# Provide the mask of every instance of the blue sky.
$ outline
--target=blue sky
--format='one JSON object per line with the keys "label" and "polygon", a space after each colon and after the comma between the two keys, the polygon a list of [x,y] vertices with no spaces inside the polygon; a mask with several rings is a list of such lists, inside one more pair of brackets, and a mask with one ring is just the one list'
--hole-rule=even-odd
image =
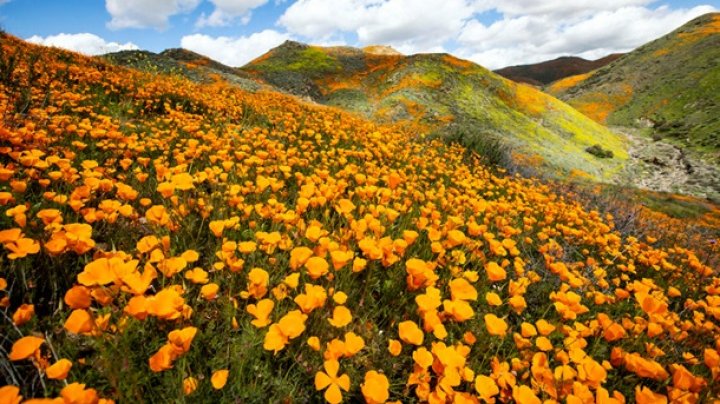
{"label": "blue sky", "polygon": [[613,52],[627,51],[668,32],[698,15],[718,9],[720,0],[657,0],[573,0],[296,0],[0,0],[0,25],[8,32],[34,42],[67,48],[89,54],[138,48],[157,52],[170,47],[185,47],[232,65],[241,65],[287,39],[325,45],[344,44],[358,46],[373,44],[390,45],[405,53],[447,51],[492,68],[514,64],[535,62],[565,55],[577,55],[593,59]]}

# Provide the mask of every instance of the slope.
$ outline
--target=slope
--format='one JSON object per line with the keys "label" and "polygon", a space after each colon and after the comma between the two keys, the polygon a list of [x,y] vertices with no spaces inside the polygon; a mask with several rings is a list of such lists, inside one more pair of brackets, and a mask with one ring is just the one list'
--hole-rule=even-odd
{"label": "slope", "polygon": [[717,92],[720,87],[720,13],[701,16],[667,35],[638,48],[612,64],[585,75],[567,78],[550,86],[548,90],[599,122],[617,125],[642,127],[650,125],[658,135],[677,140],[698,150],[713,152],[720,152],[720,97]]}
{"label": "slope", "polygon": [[[243,70],[276,87],[327,105],[337,106],[383,122],[407,121],[416,123],[421,133],[434,132],[455,138],[466,144],[487,149],[488,139],[497,139],[514,151],[516,159],[543,161],[543,166],[554,173],[585,172],[595,178],[611,178],[627,157],[622,138],[585,117],[564,103],[529,86],[509,81],[473,63],[444,54],[424,54],[405,56],[391,52],[371,52],[348,47],[321,48],[288,41],[245,66]],[[589,147],[598,144],[604,150],[612,151],[614,158],[602,159],[585,151]]]}
{"label": "slope", "polygon": [[[30,45],[10,37],[0,37],[0,145],[0,277],[2,377],[0,392],[4,401],[62,396],[61,402],[99,402],[99,396],[122,402],[316,402],[409,400],[476,401],[497,397],[517,402],[572,401],[578,396],[608,402],[632,402],[634,398],[707,401],[720,392],[712,378],[720,369],[716,341],[719,332],[717,273],[692,251],[649,237],[631,237],[616,231],[612,218],[588,209],[536,180],[498,176],[456,146],[416,138],[411,126],[375,124],[337,109],[300,102],[297,98],[270,92],[249,93],[222,81],[202,85],[177,75],[149,74],[63,51]],[[694,245],[706,255],[715,245],[707,238]]]}
{"label": "slope", "polygon": [[[720,257],[711,236],[675,241],[688,234],[673,228],[633,236],[617,231],[613,217],[586,208],[562,191],[531,179],[496,175],[460,147],[416,138],[412,125],[378,125],[337,109],[301,102],[295,97],[269,92],[250,93],[221,80],[202,85],[175,74],[165,75],[117,67],[105,61],[0,36],[0,292],[3,319],[0,323],[0,394],[4,402],[57,397],[60,402],[105,403],[99,396],[121,402],[323,402],[441,401],[507,401],[522,402],[594,400],[613,403],[659,400],[705,402],[720,394],[720,385],[712,380],[720,369],[717,271],[710,266]],[[698,247],[700,255],[680,245]]]}
{"label": "slope", "polygon": [[204,56],[184,49],[169,49],[157,54],[149,51],[135,50],[122,51],[101,55],[102,58],[114,64],[156,73],[180,75],[195,82],[202,83],[211,83],[217,80],[222,79],[249,91],[258,91],[263,88],[268,89],[268,86],[261,85],[246,74],[239,70],[220,63]]}
{"label": "slope", "polygon": [[612,54],[593,61],[578,57],[568,56],[534,64],[511,66],[496,70],[494,72],[506,78],[517,82],[521,82],[538,86],[542,86],[567,77],[586,73],[600,68],[620,58],[624,54]]}

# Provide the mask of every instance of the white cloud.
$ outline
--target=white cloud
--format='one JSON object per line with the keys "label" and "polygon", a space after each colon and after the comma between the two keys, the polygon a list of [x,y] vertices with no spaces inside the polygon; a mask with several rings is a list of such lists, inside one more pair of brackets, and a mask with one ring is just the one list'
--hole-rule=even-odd
{"label": "white cloud", "polygon": [[61,34],[48,36],[44,38],[36,35],[27,39],[28,42],[43,45],[67,49],[89,55],[95,55],[102,54],[124,50],[133,50],[140,49],[134,44],[130,42],[122,44],[115,42],[108,42],[96,35],[89,33],[70,34],[62,33]]}
{"label": "white cloud", "polygon": [[[657,0],[478,0],[314,0],[298,0],[290,6],[276,23],[292,34],[313,43],[343,38],[348,34],[355,36],[359,45],[377,44],[390,45],[405,53],[430,52],[447,50],[492,68],[515,64],[539,62],[565,55],[577,55],[590,58],[602,57],[609,53],[625,52],[669,32],[695,17],[714,10],[712,6],[672,9],[666,6],[653,7]],[[480,22],[485,12],[500,14],[500,19],[488,26]]]}
{"label": "white cloud", "polygon": [[111,16],[111,21],[106,25],[111,29],[140,28],[153,28],[161,30],[168,28],[168,20],[171,16],[192,11],[199,5],[202,0],[105,0],[106,9]]}
{"label": "white cloud", "polygon": [[[538,62],[566,55],[575,55],[592,59],[604,56],[610,53],[627,52],[645,43],[670,32],[691,19],[714,10],[712,6],[700,6],[689,9],[681,9],[673,10],[666,6],[662,6],[655,9],[637,6],[631,6],[618,9],[601,11],[590,14],[572,15],[562,18],[548,14],[508,16],[486,27],[476,20],[469,21],[457,38],[460,45],[457,51],[461,56],[468,58],[489,68],[496,68],[512,65]],[[611,2],[618,2],[614,0],[605,0]]]}
{"label": "white cloud", "polygon": [[462,28],[466,20],[473,15],[474,9],[469,0],[426,0],[419,4],[414,0],[299,0],[290,6],[277,22],[291,33],[313,40],[328,38],[346,33],[356,34],[360,45],[377,44],[388,44],[405,51],[416,52],[442,48],[443,44],[454,37]]}
{"label": "white cloud", "polygon": [[215,8],[213,12],[208,16],[203,13],[195,24],[199,28],[206,26],[225,26],[230,24],[239,17],[242,17],[243,24],[248,23],[251,16],[251,10],[266,4],[268,0],[209,0],[214,4]]}
{"label": "white cloud", "polygon": [[186,49],[202,54],[220,62],[232,66],[241,66],[266,52],[270,49],[279,45],[286,40],[289,39],[289,35],[272,30],[266,30],[246,36],[234,38],[221,36],[222,37],[213,37],[202,34],[196,34],[184,36],[181,41],[181,46]]}
{"label": "white cloud", "polygon": [[623,7],[638,6],[644,6],[654,2],[657,0],[575,0],[571,1],[563,0],[476,0],[473,4],[477,12],[494,10],[507,16],[534,15],[551,15],[557,17],[566,17],[576,15],[585,15],[607,10],[615,10]]}

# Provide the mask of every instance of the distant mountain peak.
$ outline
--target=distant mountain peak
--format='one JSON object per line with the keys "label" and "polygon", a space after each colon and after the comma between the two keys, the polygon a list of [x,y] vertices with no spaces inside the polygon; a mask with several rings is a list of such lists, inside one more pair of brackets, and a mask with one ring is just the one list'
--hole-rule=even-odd
{"label": "distant mountain peak", "polygon": [[394,55],[399,56],[403,54],[390,46],[384,45],[370,45],[363,48],[362,49],[365,53],[379,55]]}
{"label": "distant mountain peak", "polygon": [[562,79],[567,77],[586,73],[604,66],[620,58],[624,54],[612,54],[605,57],[592,61],[580,57],[572,56],[562,56],[555,59],[534,64],[520,65],[505,67],[494,72],[514,81],[522,82],[538,86],[542,86]]}

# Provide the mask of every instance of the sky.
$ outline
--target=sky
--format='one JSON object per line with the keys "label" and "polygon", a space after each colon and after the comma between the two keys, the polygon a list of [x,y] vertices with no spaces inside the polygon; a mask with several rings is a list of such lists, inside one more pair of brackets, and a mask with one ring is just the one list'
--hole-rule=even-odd
{"label": "sky", "polygon": [[720,0],[381,0],[0,0],[0,26],[7,32],[32,42],[65,48],[92,55],[128,49],[142,49],[158,52],[168,48],[182,47],[206,55],[230,66],[241,66],[288,39],[318,45],[389,45],[406,54],[434,52],[448,52],[492,69],[513,65],[539,62],[570,54],[593,60],[614,52],[626,52],[671,31],[697,16],[720,9]]}

